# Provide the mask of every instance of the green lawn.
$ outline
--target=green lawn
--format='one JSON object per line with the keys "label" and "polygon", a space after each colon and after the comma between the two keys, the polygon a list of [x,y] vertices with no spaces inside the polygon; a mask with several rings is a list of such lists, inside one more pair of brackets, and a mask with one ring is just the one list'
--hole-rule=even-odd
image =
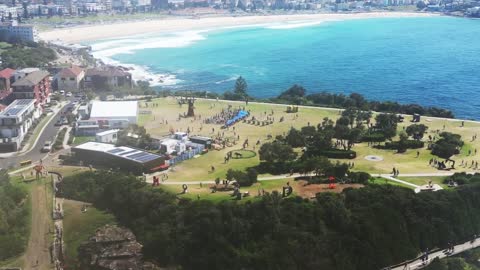
{"label": "green lawn", "polygon": [[97,228],[107,224],[115,224],[115,220],[113,215],[97,209],[91,206],[88,206],[88,210],[84,213],[81,212],[81,208],[84,203],[75,201],[64,200],[63,209],[64,207],[64,220],[63,218],[64,234],[65,248],[66,264],[74,269],[78,269],[75,266],[77,255],[78,254],[77,250],[81,243],[85,241],[90,237],[93,236]]}
{"label": "green lawn", "polygon": [[[169,181],[197,181],[213,180],[218,177],[224,178],[228,169],[244,169],[259,164],[258,154],[255,158],[237,160],[233,159],[227,164],[223,164],[224,157],[228,151],[239,149],[244,140],[248,139],[250,143],[249,150],[253,150],[253,146],[258,139],[262,143],[267,142],[267,135],[282,135],[292,127],[300,128],[309,124],[316,125],[325,117],[335,120],[340,116],[339,111],[316,108],[299,108],[298,119],[294,119],[294,114],[286,114],[286,105],[260,104],[251,103],[245,108],[251,111],[251,115],[261,120],[273,111],[275,120],[274,124],[262,127],[245,123],[236,123],[234,132],[232,128],[223,131],[219,125],[202,123],[204,118],[217,114],[230,105],[234,107],[245,106],[242,102],[200,100],[195,101],[195,114],[203,119],[195,121],[191,118],[182,118],[178,121],[178,115],[186,112],[187,106],[180,107],[174,97],[153,99],[147,108],[144,102],[139,102],[142,106],[141,110],[151,110],[151,115],[140,115],[139,124],[144,126],[151,135],[158,136],[168,134],[170,130],[183,131],[190,129],[192,134],[212,137],[220,132],[231,138],[240,135],[239,144],[219,150],[213,150],[206,154],[199,157],[185,161],[175,166],[175,171],[169,174]],[[401,155],[392,150],[384,150],[373,148],[364,143],[354,145],[353,150],[357,151],[357,158],[353,160],[339,160],[354,162],[356,171],[364,171],[374,174],[391,172],[393,167],[397,168],[401,173],[432,173],[438,171],[428,165],[428,161],[433,157],[427,148],[408,150]],[[470,162],[478,157],[467,155],[469,150],[480,149],[480,139],[471,143],[471,137],[480,130],[480,123],[473,123],[467,122],[464,127],[460,127],[460,122],[449,121],[427,117],[422,117],[421,123],[430,127],[426,135],[436,136],[444,130],[462,135],[465,145],[459,155],[453,158],[459,161],[463,159]],[[377,155],[382,157],[383,161],[377,162],[369,161],[364,158],[368,155]],[[398,131],[412,124],[410,121],[411,117],[407,116],[404,122],[399,124]],[[210,172],[211,166],[215,166],[215,172]],[[284,117],[284,122],[279,122],[280,117]],[[421,152],[420,157],[416,157],[417,151]],[[152,103],[158,103],[155,107],[151,106]],[[258,151],[259,146],[256,146],[254,151]],[[459,167],[458,171],[467,170]]]}
{"label": "green lawn", "polygon": [[[371,179],[370,179],[369,183],[371,184],[380,185],[386,185],[384,184],[392,185],[412,189],[413,191],[414,187],[397,182],[387,179],[379,177],[375,177]],[[404,180],[403,178],[402,180]]]}
{"label": "green lawn", "polygon": [[79,145],[84,143],[87,142],[91,141],[95,141],[95,136],[75,136],[72,145]]}
{"label": "green lawn", "polygon": [[[225,200],[233,200],[235,199],[229,195],[233,192],[231,191],[211,193],[210,187],[214,184],[203,184],[201,188],[199,184],[194,185],[189,185],[187,194],[181,194],[182,190],[183,190],[181,185],[161,185],[160,188],[173,193],[177,194],[179,198],[198,199],[198,194],[202,200],[209,200],[215,202],[219,202]],[[246,201],[250,200],[255,199],[258,194],[259,190],[263,189],[267,192],[271,192],[275,190],[281,193],[282,191],[282,187],[286,185],[286,182],[290,181],[291,185],[294,186],[294,192],[295,190],[296,182],[293,181],[293,179],[282,179],[278,180],[260,181],[249,187],[243,187],[240,189],[242,193],[249,191],[250,196],[242,199],[242,201]]]}

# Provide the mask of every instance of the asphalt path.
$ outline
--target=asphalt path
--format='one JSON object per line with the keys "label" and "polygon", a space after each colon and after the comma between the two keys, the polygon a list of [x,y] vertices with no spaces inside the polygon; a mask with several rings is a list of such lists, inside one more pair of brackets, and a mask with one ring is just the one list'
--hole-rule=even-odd
{"label": "asphalt path", "polygon": [[46,141],[53,141],[61,126],[55,126],[55,123],[59,120],[62,115],[66,113],[68,107],[73,105],[73,98],[69,103],[62,108],[60,112],[56,114],[53,118],[47,125],[43,131],[40,135],[34,146],[27,152],[17,155],[0,159],[0,168],[6,168],[19,167],[22,161],[30,160],[33,162],[37,162],[45,157],[48,154],[40,152],[43,146]]}

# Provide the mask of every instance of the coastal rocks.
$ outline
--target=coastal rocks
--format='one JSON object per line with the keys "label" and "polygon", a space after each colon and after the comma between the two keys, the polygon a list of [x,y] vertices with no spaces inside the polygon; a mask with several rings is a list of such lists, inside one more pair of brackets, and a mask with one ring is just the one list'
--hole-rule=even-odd
{"label": "coastal rocks", "polygon": [[154,264],[143,262],[142,249],[142,245],[136,241],[135,235],[128,229],[112,225],[107,225],[98,229],[93,237],[79,247],[79,252],[78,257],[81,265],[81,269],[129,270],[142,270],[159,269]]}

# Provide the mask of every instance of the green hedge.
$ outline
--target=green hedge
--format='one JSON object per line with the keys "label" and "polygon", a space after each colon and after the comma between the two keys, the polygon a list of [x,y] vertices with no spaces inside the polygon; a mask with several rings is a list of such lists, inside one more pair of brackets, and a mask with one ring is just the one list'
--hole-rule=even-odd
{"label": "green hedge", "polygon": [[356,152],[352,150],[344,150],[336,149],[332,149],[330,150],[323,151],[322,150],[321,155],[325,156],[329,158],[344,159],[352,159],[356,158]]}
{"label": "green hedge", "polygon": [[[404,145],[404,148],[407,149],[416,149],[423,148],[424,146],[424,142],[422,141],[411,140],[407,140]],[[385,145],[374,146],[376,147],[374,148],[384,149],[388,149],[395,150],[399,148],[399,142],[397,141],[393,142],[386,142]]]}
{"label": "green hedge", "polygon": [[58,134],[54,143],[53,148],[54,150],[58,150],[63,149],[63,142],[65,135],[67,131],[67,129],[65,126]]}
{"label": "green hedge", "polygon": [[373,133],[369,134],[364,134],[362,137],[362,141],[365,142],[382,142],[386,140],[386,138],[384,134],[380,133]]}

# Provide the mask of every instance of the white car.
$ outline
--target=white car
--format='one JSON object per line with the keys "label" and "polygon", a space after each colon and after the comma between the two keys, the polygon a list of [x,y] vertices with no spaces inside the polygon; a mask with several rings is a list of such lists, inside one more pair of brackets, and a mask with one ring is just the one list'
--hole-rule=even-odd
{"label": "white car", "polygon": [[52,149],[52,142],[50,141],[46,141],[44,145],[41,150],[41,152],[50,152]]}
{"label": "white car", "polygon": [[66,97],[71,97],[72,95],[72,93],[71,92],[67,92],[66,95]]}

